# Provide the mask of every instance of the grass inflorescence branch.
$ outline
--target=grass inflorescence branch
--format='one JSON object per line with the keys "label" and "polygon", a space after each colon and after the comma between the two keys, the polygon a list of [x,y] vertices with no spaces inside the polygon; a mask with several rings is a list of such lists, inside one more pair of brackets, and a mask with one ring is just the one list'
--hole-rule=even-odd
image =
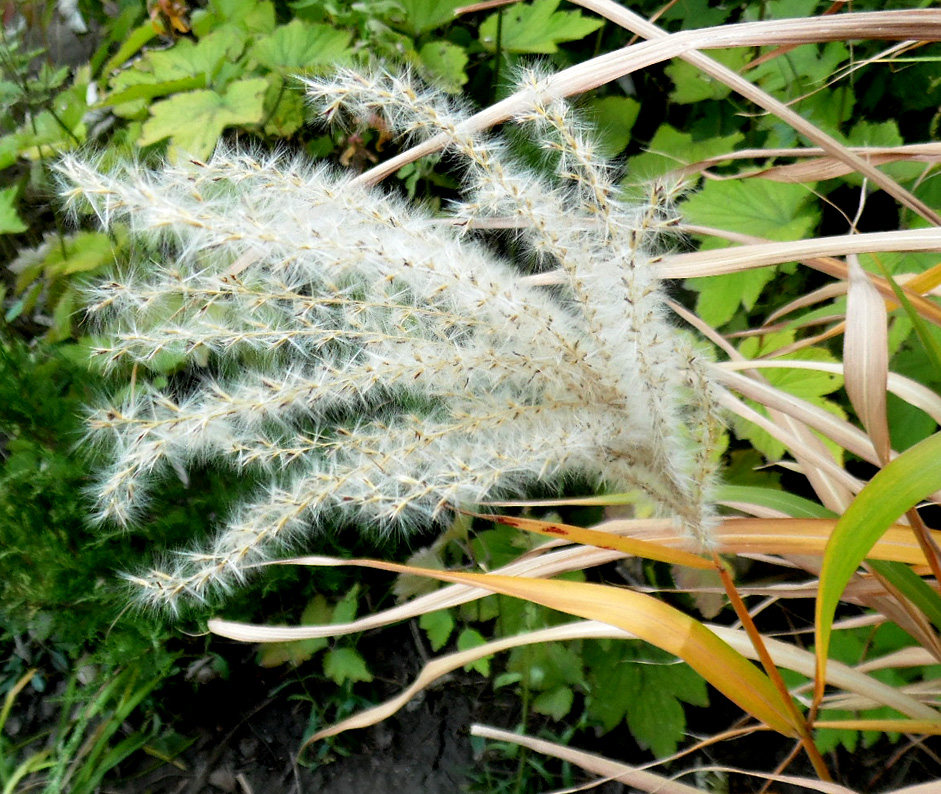
{"label": "grass inflorescence branch", "polygon": [[[97,519],[131,525],[145,515],[154,479],[211,461],[252,473],[265,483],[228,516],[210,547],[179,552],[150,570],[129,576],[150,604],[168,607],[241,582],[247,570],[343,514],[369,532],[427,525],[449,508],[522,493],[535,483],[577,475],[611,489],[639,489],[666,514],[675,516],[702,548],[709,548],[717,418],[712,384],[686,338],[670,325],[648,251],[670,219],[668,190],[655,190],[647,206],[629,206],[620,198],[612,171],[568,105],[541,92],[542,76],[527,73],[521,83],[533,96],[528,109],[514,120],[552,163],[542,174],[518,162],[498,135],[466,131],[468,111],[449,97],[402,74],[345,72],[307,85],[312,102],[327,119],[382,119],[391,132],[421,140],[445,133],[449,154],[464,171],[464,196],[444,219],[378,188],[355,185],[350,175],[297,159],[220,148],[209,162],[188,162],[151,169],[133,163],[106,170],[86,157],[70,156],[60,164],[70,204],[91,209],[105,227],[127,224],[141,256],[89,290],[89,313],[104,341],[96,351],[107,366],[153,364],[162,353],[221,362],[218,366],[191,365],[196,385],[183,390],[138,385],[124,400],[98,408],[90,415],[90,437],[111,449],[111,463],[96,485]],[[507,218],[534,264],[563,270],[567,284],[551,289],[526,284],[522,267],[479,239],[479,227]]]}

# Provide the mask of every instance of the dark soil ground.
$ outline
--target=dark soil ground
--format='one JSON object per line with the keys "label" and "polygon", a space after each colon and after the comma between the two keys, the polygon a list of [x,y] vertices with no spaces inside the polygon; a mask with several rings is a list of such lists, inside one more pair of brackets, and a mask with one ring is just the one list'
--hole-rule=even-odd
{"label": "dark soil ground", "polygon": [[[182,680],[161,690],[156,701],[166,728],[191,740],[186,750],[168,762],[139,751],[107,776],[100,794],[381,794],[533,794],[561,789],[567,782],[561,774],[554,778],[530,773],[517,780],[518,764],[491,750],[482,754],[468,731],[475,721],[511,730],[520,720],[520,701],[508,690],[495,696],[488,682],[476,674],[457,673],[423,693],[389,720],[311,747],[298,759],[314,706],[335,698],[336,690],[310,691],[312,677],[299,670],[259,668],[251,649],[233,644],[228,655],[229,673],[198,684]],[[837,781],[862,794],[891,791],[906,785],[935,781],[941,794],[941,736],[918,742],[904,738],[894,744],[884,739],[872,747],[832,754],[826,760]],[[374,693],[379,701],[400,691],[416,676],[422,664],[406,626],[370,637],[361,647],[375,674]],[[694,758],[685,758],[666,773],[719,764],[735,768],[773,770],[793,750],[793,743],[766,731],[714,746]],[[573,736],[570,745],[626,763],[641,764],[651,761],[624,729],[601,736],[588,732]],[[691,735],[710,736],[732,726],[741,713],[715,692],[709,708],[687,710]],[[51,728],[60,715],[48,697],[24,691],[16,711],[31,735]],[[720,784],[703,782],[703,790],[742,794],[761,791],[762,780],[735,774]],[[785,773],[815,778],[804,756],[800,753]],[[629,789],[610,780],[587,790],[603,794],[621,794]],[[769,790],[777,794],[798,794],[808,789],[777,784]],[[589,785],[592,777],[578,769],[567,780]],[[539,759],[550,772],[562,772],[556,761]],[[693,785],[692,775],[682,779]]]}

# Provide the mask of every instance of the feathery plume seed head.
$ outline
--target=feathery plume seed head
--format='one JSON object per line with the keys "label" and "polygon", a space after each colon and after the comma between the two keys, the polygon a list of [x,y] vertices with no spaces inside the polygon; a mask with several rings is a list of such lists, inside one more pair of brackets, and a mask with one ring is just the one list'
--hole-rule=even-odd
{"label": "feathery plume seed head", "polygon": [[[446,138],[448,154],[463,167],[465,194],[447,217],[435,217],[380,189],[360,186],[351,176],[298,159],[220,148],[210,160],[147,169],[130,163],[109,169],[72,155],[60,163],[68,203],[90,207],[105,227],[124,223],[147,257],[88,289],[89,313],[105,341],[96,352],[108,366],[152,363],[163,353],[229,362],[221,373],[203,369],[186,393],[138,385],[130,399],[95,410],[89,418],[89,436],[109,445],[112,460],[95,487],[97,518],[130,526],[142,516],[154,479],[211,461],[222,461],[265,482],[227,518],[210,547],[179,551],[150,571],[126,576],[147,604],[176,610],[181,600],[240,585],[249,570],[341,514],[372,532],[428,524],[452,507],[523,493],[531,484],[577,474],[610,489],[641,489],[663,512],[676,517],[701,547],[709,547],[716,419],[711,383],[684,339],[668,322],[649,252],[651,236],[668,223],[669,189],[655,189],[650,204],[630,207],[620,198],[612,171],[565,101],[546,95],[540,74],[522,76],[533,102],[513,121],[553,157],[554,175],[538,174],[516,162],[500,137],[471,130],[466,107],[404,74],[343,72],[307,85],[312,104],[328,119],[381,117],[390,132],[418,139]],[[562,292],[529,284],[518,266],[480,243],[475,228],[513,227],[526,251],[561,274]]]}

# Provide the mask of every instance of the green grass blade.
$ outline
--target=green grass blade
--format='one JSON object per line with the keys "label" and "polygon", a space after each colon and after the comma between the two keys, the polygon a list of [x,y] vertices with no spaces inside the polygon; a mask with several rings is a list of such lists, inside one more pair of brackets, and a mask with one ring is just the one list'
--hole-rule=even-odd
{"label": "green grass blade", "polygon": [[941,377],[941,344],[931,332],[927,324],[914,308],[905,293],[892,277],[879,260],[875,258],[876,263],[895,294],[899,303],[904,310],[929,358],[932,363],[937,377]]}
{"label": "green grass blade", "polygon": [[735,502],[752,504],[776,510],[794,518],[833,518],[836,514],[824,507],[812,501],[799,496],[775,489],[755,486],[724,485],[717,488],[716,501],[722,503],[730,503]]}
{"label": "green grass blade", "polygon": [[869,563],[873,570],[886,579],[895,587],[925,615],[940,632],[941,630],[941,596],[909,567],[902,563],[887,561],[873,561]]}
{"label": "green grass blade", "polygon": [[833,620],[841,595],[856,569],[889,526],[927,495],[941,489],[941,433],[937,433],[903,453],[879,472],[859,494],[837,523],[824,552],[816,614],[817,678],[820,683],[826,662]]}

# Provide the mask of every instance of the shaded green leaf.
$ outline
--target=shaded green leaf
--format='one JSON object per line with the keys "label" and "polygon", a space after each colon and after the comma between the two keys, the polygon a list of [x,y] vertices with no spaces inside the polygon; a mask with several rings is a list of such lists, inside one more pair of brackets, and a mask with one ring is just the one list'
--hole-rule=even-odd
{"label": "shaded green leaf", "polygon": [[621,153],[630,142],[632,129],[640,112],[640,102],[629,97],[606,97],[587,102],[588,117],[593,121],[600,144],[601,153],[607,157],[613,157]]}
{"label": "shaded green leaf", "polygon": [[653,179],[683,166],[733,151],[744,141],[744,134],[736,133],[723,137],[713,137],[695,141],[690,133],[681,132],[667,124],[662,124],[647,146],[647,151],[630,159],[628,163],[628,178],[631,183]]}
{"label": "shaded green leaf", "polygon": [[[468,627],[462,631],[458,637],[457,642],[458,650],[462,651],[481,646],[486,643],[486,639],[477,631]],[[469,664],[463,668],[467,671],[475,670],[485,677],[489,677],[490,673],[490,657],[485,657]]]}
{"label": "shaded green leaf", "polygon": [[[703,73],[699,68],[682,60],[675,59],[665,69],[667,76],[675,83],[670,95],[671,100],[680,104],[689,104],[702,101],[723,99],[731,93],[731,87]],[[710,52],[710,57],[737,72],[752,58],[752,48],[741,47],[724,50],[717,50]]]}
{"label": "shaded green leaf", "polygon": [[451,42],[440,40],[425,43],[419,52],[423,73],[444,90],[450,93],[458,93],[467,81],[468,77],[465,71],[469,58],[464,48]]}
{"label": "shaded green leaf", "polygon": [[424,630],[433,651],[439,651],[447,642],[450,637],[455,625],[454,617],[449,610],[439,610],[422,614],[419,620],[419,626]]}
{"label": "shaded green leaf", "polygon": [[557,721],[561,720],[571,711],[574,700],[574,693],[571,687],[561,686],[542,693],[533,700],[532,707],[535,712],[546,715]]}
{"label": "shaded green leaf", "polygon": [[16,204],[18,190],[15,186],[0,190],[0,234],[14,234],[26,231],[27,227],[17,213]]}

